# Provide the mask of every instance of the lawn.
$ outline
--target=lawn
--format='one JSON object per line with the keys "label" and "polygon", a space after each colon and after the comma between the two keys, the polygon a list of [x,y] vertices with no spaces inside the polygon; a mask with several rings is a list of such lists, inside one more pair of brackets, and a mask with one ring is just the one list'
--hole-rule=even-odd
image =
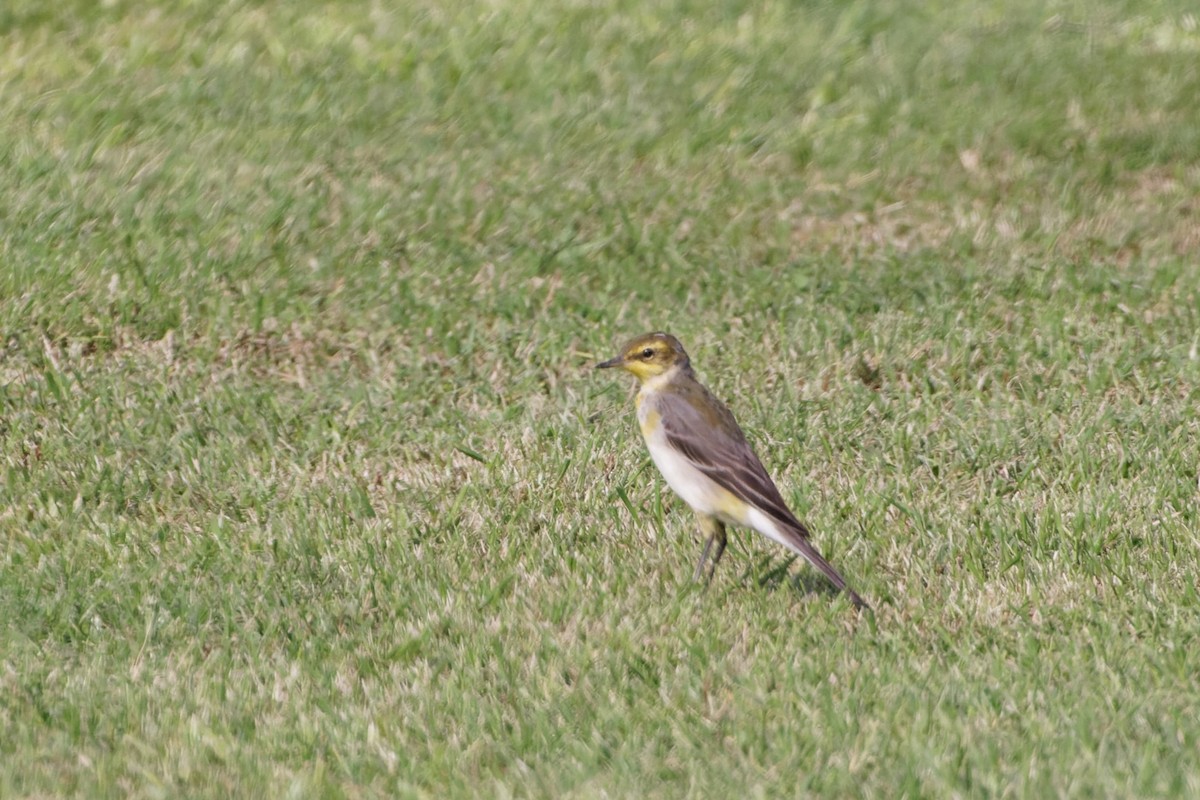
{"label": "lawn", "polygon": [[[1200,28],[1192,2],[735,2],[681,0],[328,2],[11,0],[0,13],[0,797],[1195,797],[1200,791]],[[702,379],[731,406],[817,545],[876,609],[861,617],[811,569],[755,534],[739,531],[707,591],[690,580],[699,549],[692,516],[655,473],[634,423],[630,379],[590,369],[631,335],[661,328],[681,337]]]}

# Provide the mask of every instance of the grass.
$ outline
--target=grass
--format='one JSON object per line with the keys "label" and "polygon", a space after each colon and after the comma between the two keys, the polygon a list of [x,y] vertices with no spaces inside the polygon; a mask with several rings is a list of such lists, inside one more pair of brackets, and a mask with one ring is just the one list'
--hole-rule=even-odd
{"label": "grass", "polygon": [[[0,13],[0,796],[449,796],[1177,796],[1200,792],[1200,540],[1197,535],[1200,197],[1200,31],[1188,3],[759,2],[455,3],[46,3],[16,0]],[[682,337],[704,379],[729,401],[819,546],[878,610],[861,620],[811,572],[753,535],[738,535],[709,592],[688,581],[698,550],[689,513],[665,490],[636,435],[626,384],[588,368],[629,335],[663,327]]]}

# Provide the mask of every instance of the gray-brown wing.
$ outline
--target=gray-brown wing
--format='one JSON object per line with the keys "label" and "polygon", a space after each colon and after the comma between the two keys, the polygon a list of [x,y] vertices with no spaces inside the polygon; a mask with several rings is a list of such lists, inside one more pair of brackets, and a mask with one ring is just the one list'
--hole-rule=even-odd
{"label": "gray-brown wing", "polygon": [[662,416],[664,432],[669,443],[688,457],[701,471],[742,500],[753,505],[781,522],[799,529],[806,536],[807,531],[791,512],[766,470],[737,425],[731,412],[698,383],[681,391],[665,393],[661,401],[664,406]]}
{"label": "gray-brown wing", "polygon": [[848,587],[843,577],[809,542],[809,532],[788,508],[780,493],[742,433],[730,411],[698,383],[663,396],[662,422],[667,440],[706,475],[744,501],[753,505],[780,522],[780,534],[786,538],[788,546],[815,566],[839,589],[845,591],[855,607],[870,608],[859,595]]}

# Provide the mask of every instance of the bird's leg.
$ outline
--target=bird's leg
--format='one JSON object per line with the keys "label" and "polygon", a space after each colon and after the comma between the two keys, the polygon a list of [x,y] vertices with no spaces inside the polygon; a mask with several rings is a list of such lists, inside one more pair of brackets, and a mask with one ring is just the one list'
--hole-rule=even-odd
{"label": "bird's leg", "polygon": [[705,572],[704,567],[712,547],[716,542],[716,549],[713,555],[711,566],[707,573],[706,583],[710,582],[726,547],[727,539],[724,524],[715,517],[700,514],[699,519],[701,532],[708,536],[694,574],[694,580],[699,581]]}

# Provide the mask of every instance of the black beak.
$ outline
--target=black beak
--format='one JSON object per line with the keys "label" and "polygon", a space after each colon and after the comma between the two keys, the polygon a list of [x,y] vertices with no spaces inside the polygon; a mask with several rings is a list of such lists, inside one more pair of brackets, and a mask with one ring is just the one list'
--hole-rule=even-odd
{"label": "black beak", "polygon": [[618,356],[603,362],[596,364],[594,368],[601,369],[612,368],[621,366],[624,360],[622,356]]}

